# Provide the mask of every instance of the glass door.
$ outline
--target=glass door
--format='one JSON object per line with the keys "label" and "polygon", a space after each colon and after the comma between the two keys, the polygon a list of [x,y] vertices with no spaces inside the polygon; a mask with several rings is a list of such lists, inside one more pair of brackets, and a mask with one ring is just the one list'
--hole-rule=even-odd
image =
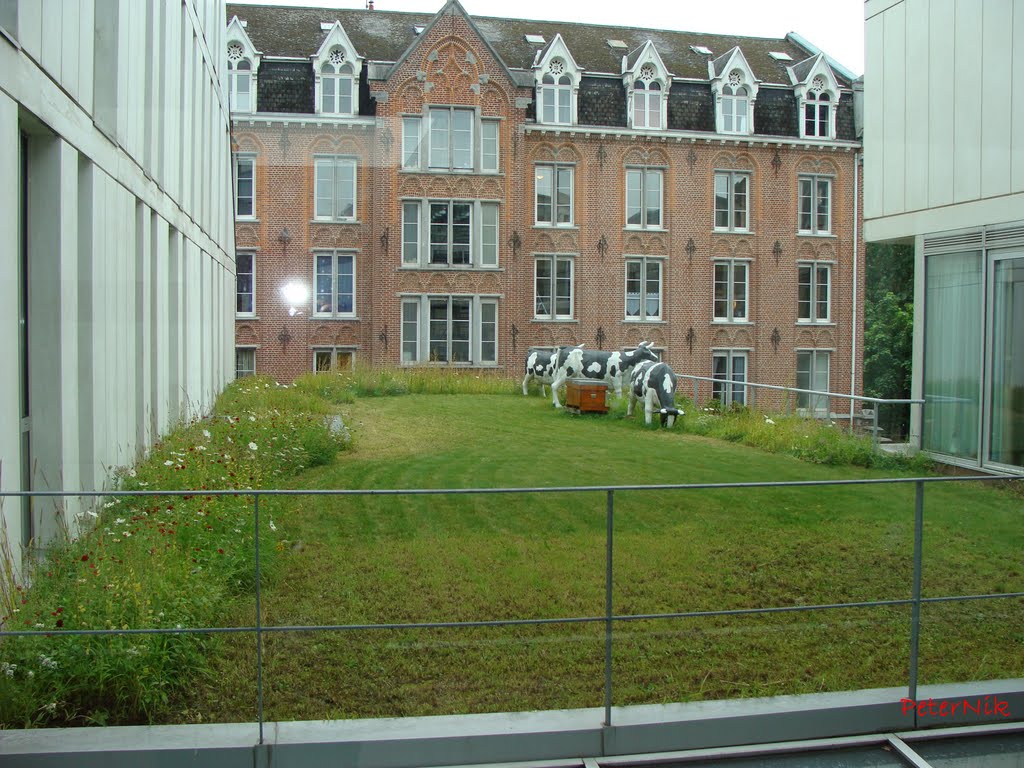
{"label": "glass door", "polygon": [[989,354],[991,375],[988,396],[989,442],[987,448],[987,463],[1017,468],[1024,468],[1024,250],[992,252],[990,280]]}

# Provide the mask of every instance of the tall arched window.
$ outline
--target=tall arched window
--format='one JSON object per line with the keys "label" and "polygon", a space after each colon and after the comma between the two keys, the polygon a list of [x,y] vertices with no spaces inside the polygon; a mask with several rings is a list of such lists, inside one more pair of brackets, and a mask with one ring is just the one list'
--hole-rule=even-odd
{"label": "tall arched window", "polygon": [[252,112],[254,105],[252,82],[252,63],[244,54],[242,46],[237,43],[233,43],[228,46],[229,92],[229,107],[232,112]]}
{"label": "tall arched window", "polygon": [[542,78],[540,89],[541,122],[547,124],[572,124],[572,79],[566,72],[565,62],[556,57],[549,62],[548,71]]}
{"label": "tall arched window", "polygon": [[804,136],[809,137],[828,138],[832,137],[831,122],[831,99],[829,93],[825,91],[826,83],[824,77],[816,76],[813,81],[804,99]]}
{"label": "tall arched window", "polygon": [[654,67],[650,65],[645,65],[641,68],[638,79],[633,84],[632,106],[633,116],[633,128],[659,129],[663,127],[662,112],[662,85],[655,77]]}
{"label": "tall arched window", "polygon": [[722,130],[729,133],[748,133],[749,94],[748,90],[742,83],[742,76],[738,70],[734,70],[729,76],[727,85],[723,86],[721,102],[723,123]]}
{"label": "tall arched window", "polygon": [[321,66],[321,112],[327,114],[353,115],[353,90],[354,82],[352,67],[346,60],[345,52],[340,48],[335,48],[329,53],[327,61]]}

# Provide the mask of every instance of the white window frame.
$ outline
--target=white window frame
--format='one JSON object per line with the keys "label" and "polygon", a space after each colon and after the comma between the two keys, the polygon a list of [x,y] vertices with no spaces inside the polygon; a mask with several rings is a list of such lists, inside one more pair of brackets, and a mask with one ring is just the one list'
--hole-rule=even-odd
{"label": "white window frame", "polygon": [[544,73],[537,88],[538,93],[537,102],[537,121],[542,124],[553,125],[570,125],[574,124],[573,105],[573,78],[568,74],[563,74],[556,76],[550,73]]}
{"label": "white window frame", "polygon": [[481,118],[480,123],[480,173],[498,173],[500,169],[500,120],[491,118]]}
{"label": "white window frame", "polygon": [[[454,199],[403,199],[401,203],[402,264],[404,268],[457,269],[494,269],[499,267],[500,226],[500,206],[498,201]],[[454,261],[455,227],[466,226],[454,222],[455,206],[469,206],[469,236],[467,261]],[[431,218],[434,207],[447,206],[447,217],[445,239],[432,242],[432,237],[439,233],[433,227]],[[446,246],[446,260],[433,261],[432,245],[439,245],[443,242]]]}
{"label": "white window frame", "polygon": [[[746,405],[748,401],[747,392],[747,384],[749,384],[749,354],[748,350],[726,349],[712,349],[712,356],[712,390],[713,398],[718,400],[722,407],[727,408],[735,404]],[[742,375],[736,376],[736,360],[743,360]],[[720,375],[717,369],[719,360],[724,361],[724,372]],[[729,380],[741,382],[740,384],[725,384]]]}
{"label": "white window frame", "polygon": [[666,121],[664,112],[666,85],[659,77],[646,82],[637,77],[633,82],[630,92],[630,116],[632,128],[640,130],[664,130]]}
{"label": "white window frame", "polygon": [[[713,321],[719,323],[750,323],[750,260],[740,259],[716,259],[713,263]],[[720,269],[724,269],[727,277],[726,281],[719,280]],[[742,285],[743,297],[737,298],[737,285]],[[742,280],[737,280],[737,272],[742,269]],[[720,295],[719,286],[724,286],[724,295]],[[737,302],[741,302],[742,312],[738,311]]]}
{"label": "white window frame", "polygon": [[[635,166],[627,166],[625,173],[625,229],[643,229],[662,230],[666,229],[665,222],[664,187],[664,169],[658,168]],[[658,223],[651,224],[649,214],[651,210],[649,196],[655,190],[651,183],[656,179],[658,206]],[[634,181],[639,177],[639,206],[631,205],[631,192],[638,188],[634,182],[631,186],[631,176]],[[636,213],[640,223],[630,223],[631,211]]]}
{"label": "white window frame", "polygon": [[[798,203],[797,207],[798,215],[798,234],[819,235],[832,235],[832,176],[816,174],[799,174],[798,179]],[[825,212],[818,210],[823,197],[825,201]]]}
{"label": "white window frame", "polygon": [[[340,318],[355,318],[357,311],[357,265],[356,252],[344,250],[314,250],[313,255],[313,285],[314,289],[313,304],[313,316],[321,319]],[[341,283],[343,276],[351,279],[351,290],[343,292]],[[330,273],[321,272],[321,261],[325,258],[330,259]],[[350,297],[350,310],[341,309],[343,297]],[[343,273],[341,267],[343,263],[351,266],[347,273]],[[322,279],[326,275],[328,282],[328,290],[322,290],[324,284]],[[328,309],[324,309],[325,297]]]}
{"label": "white window frame", "polygon": [[[797,262],[797,280],[798,284],[797,309],[797,322],[801,324],[829,324],[831,320],[832,263],[813,261]],[[807,286],[807,298],[803,299],[804,286]],[[805,269],[807,273],[807,279],[803,280]],[[819,294],[824,288],[824,298]],[[824,272],[824,280],[821,279]]]}
{"label": "white window frame", "polygon": [[827,91],[823,90],[819,92],[808,91],[802,100],[800,117],[802,137],[809,138],[830,139],[834,138],[833,116],[833,96]]}
{"label": "white window frame", "polygon": [[[234,155],[234,211],[236,220],[256,220],[256,153],[240,152]],[[240,187],[241,167],[244,163],[250,167],[250,174],[248,182],[251,186],[250,193],[247,198],[251,209],[250,213],[243,214],[239,212],[241,205]]]}
{"label": "white window frame", "polygon": [[[570,164],[548,163],[536,163],[534,176],[535,186],[534,204],[535,226],[552,227],[575,227],[574,216],[574,196],[575,166]],[[542,217],[540,199],[542,183],[542,172],[547,172],[549,176],[550,190],[550,198],[549,209],[547,218]],[[560,185],[563,174],[568,177],[568,203],[559,203]],[[567,220],[560,220],[562,212],[567,213]]]}
{"label": "white window frame", "polygon": [[[829,392],[829,387],[831,356],[831,350],[813,349],[796,349],[796,388],[816,391]],[[797,393],[797,408],[803,414],[823,416],[828,414],[830,398],[823,395],[811,395],[804,393]],[[823,374],[824,386],[819,385]],[[819,386],[814,385],[817,380]],[[806,361],[806,366],[802,365]]]}
{"label": "white window frame", "polygon": [[[747,172],[723,171],[715,171],[714,176],[714,187],[713,191],[714,205],[714,216],[713,223],[715,231],[749,232],[751,193],[751,174]],[[719,183],[721,179],[726,187],[726,205],[724,209],[719,206]],[[745,183],[742,193],[738,193],[736,189],[736,183],[741,180]],[[737,214],[741,211],[738,202],[742,197],[742,221],[737,221]],[[726,223],[725,227],[720,224],[720,217],[724,214]]]}
{"label": "white window frame", "polygon": [[[228,60],[229,108],[231,112],[243,113],[247,114],[255,112],[256,103],[254,62],[249,57],[244,57],[236,61]],[[243,105],[239,103],[240,90],[239,86],[242,81],[246,83],[245,95],[248,101]]]}
{"label": "white window frame", "polygon": [[750,104],[751,100],[750,89],[744,82],[734,87],[728,84],[723,86],[721,99],[722,121],[722,133],[747,135],[751,133],[750,124]]}
{"label": "white window frame", "polygon": [[[659,322],[663,321],[664,305],[663,297],[664,289],[664,258],[637,256],[626,256],[624,267],[624,317],[627,322]],[[650,267],[657,267],[657,281],[656,296],[652,296],[651,283]],[[639,266],[639,276],[635,278],[630,277],[630,266]],[[630,296],[636,296],[636,309],[631,313]],[[630,291],[630,282],[639,282],[638,291]],[[656,312],[650,311],[650,303],[653,297],[656,303]]]}
{"label": "white window frame", "polygon": [[[251,251],[241,251],[236,254],[236,317],[255,317],[255,270],[256,254]],[[239,257],[244,257],[249,259],[249,267],[248,271],[244,272],[239,268]],[[247,291],[243,291],[240,285],[240,279],[247,274],[249,281],[249,287]],[[248,297],[249,310],[238,310],[243,296]]]}
{"label": "white window frame", "polygon": [[[498,318],[498,298],[493,296],[458,294],[425,294],[401,297],[401,364],[406,365],[426,364],[465,367],[496,367],[498,360],[497,328]],[[431,310],[445,306],[444,340],[437,335],[439,318],[431,318]],[[454,326],[456,322],[468,323],[468,339],[455,339]],[[453,309],[457,303],[468,308],[468,320],[454,320]],[[444,358],[430,359],[436,353],[438,341],[445,343]],[[459,344],[467,354],[465,359],[451,360],[456,357],[454,344]]]}
{"label": "white window frame", "polygon": [[[343,155],[315,155],[313,163],[314,167],[314,181],[313,185],[314,205],[314,221],[357,222],[358,202],[358,162],[356,157]],[[331,182],[330,197],[321,196],[321,181],[327,181],[321,177],[322,170],[330,168]],[[343,178],[339,171],[351,168],[351,184],[349,190],[342,189]],[[351,200],[351,213],[347,216],[341,206]],[[321,207],[321,201],[330,201],[326,204],[330,207],[329,215],[324,213]]]}
{"label": "white window frame", "polygon": [[[574,319],[574,290],[575,256],[570,254],[536,254],[534,274],[534,319],[552,321]],[[567,302],[568,312],[558,312],[560,301]],[[559,274],[559,269],[562,265],[568,268],[568,277]],[[547,301],[548,311],[541,311],[543,307],[542,299]],[[547,266],[547,275],[541,275],[543,265]],[[567,287],[567,292],[559,289]]]}
{"label": "white window frame", "polygon": [[[426,112],[425,132],[427,139],[427,168],[432,171],[471,172],[475,170],[475,138],[477,119],[476,109],[451,106],[429,106]],[[461,119],[468,117],[468,127],[457,128],[455,122],[457,118]],[[435,118],[439,118],[445,116],[445,126],[435,125]],[[465,162],[456,163],[456,154],[468,158]],[[458,141],[462,137],[467,141]]]}
{"label": "white window frame", "polygon": [[[496,118],[482,117],[476,109],[467,107],[431,105],[419,115],[402,115],[402,155],[401,166],[403,170],[439,173],[500,173],[500,120]],[[452,127],[456,115],[469,117],[469,127],[458,131]],[[433,128],[433,116],[446,115],[447,122],[445,126]],[[455,160],[456,152],[469,159],[457,164]],[[460,137],[465,137],[463,142],[456,141]]]}
{"label": "white window frame", "polygon": [[[235,379],[255,375],[256,371],[256,352],[257,348],[254,346],[235,346]],[[240,363],[242,362],[241,357],[251,357],[251,367],[242,367]]]}

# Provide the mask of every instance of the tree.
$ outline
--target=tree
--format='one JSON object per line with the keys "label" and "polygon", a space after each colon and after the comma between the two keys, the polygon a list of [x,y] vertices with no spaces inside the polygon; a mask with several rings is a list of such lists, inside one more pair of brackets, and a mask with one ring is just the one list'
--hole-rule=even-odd
{"label": "tree", "polygon": [[[866,255],[864,382],[865,393],[870,396],[892,399],[910,398],[913,327],[914,250],[912,246],[892,244],[868,244]],[[907,434],[909,423],[909,408],[904,406],[883,406],[879,413],[880,425],[889,436]]]}

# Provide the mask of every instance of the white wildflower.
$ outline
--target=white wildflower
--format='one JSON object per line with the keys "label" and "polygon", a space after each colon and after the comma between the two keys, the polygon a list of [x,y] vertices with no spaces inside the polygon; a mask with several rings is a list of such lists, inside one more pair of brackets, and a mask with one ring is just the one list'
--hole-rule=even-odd
{"label": "white wildflower", "polygon": [[43,654],[39,654],[39,659],[41,666],[47,669],[57,669],[58,665],[56,661],[50,657]]}
{"label": "white wildflower", "polygon": [[173,466],[174,462],[170,460],[166,460],[164,463],[165,466]]}
{"label": "white wildflower", "polygon": [[0,671],[9,678],[13,678],[18,665],[5,662],[0,662]]}
{"label": "white wildflower", "polygon": [[249,419],[251,422],[255,422],[256,421],[256,417],[251,415],[250,414]]}
{"label": "white wildflower", "polygon": [[258,448],[257,444],[255,442],[251,442],[248,444],[248,448],[252,451],[256,451]]}
{"label": "white wildflower", "polygon": [[123,518],[120,517],[115,520],[115,524],[118,525],[123,524],[127,521]]}
{"label": "white wildflower", "polygon": [[56,702],[52,702],[48,704],[43,708],[50,714],[55,714],[57,706]]}
{"label": "white wildflower", "polygon": [[203,432],[203,436],[209,440],[212,436],[209,430],[204,429]]}
{"label": "white wildflower", "polygon": [[775,425],[776,423],[775,421],[768,417],[767,418],[766,416],[765,421],[766,424]]}
{"label": "white wildflower", "polygon": [[118,503],[115,499],[103,505],[105,509],[108,509],[113,507]]}
{"label": "white wildflower", "polygon": [[130,531],[127,530],[123,532],[123,536],[126,537],[126,538],[131,536],[132,535]]}
{"label": "white wildflower", "polygon": [[272,519],[269,522],[269,527],[271,531],[277,531],[277,528]]}
{"label": "white wildflower", "polygon": [[128,473],[130,477],[134,477],[133,478],[137,476],[137,473],[135,469],[131,469]]}

